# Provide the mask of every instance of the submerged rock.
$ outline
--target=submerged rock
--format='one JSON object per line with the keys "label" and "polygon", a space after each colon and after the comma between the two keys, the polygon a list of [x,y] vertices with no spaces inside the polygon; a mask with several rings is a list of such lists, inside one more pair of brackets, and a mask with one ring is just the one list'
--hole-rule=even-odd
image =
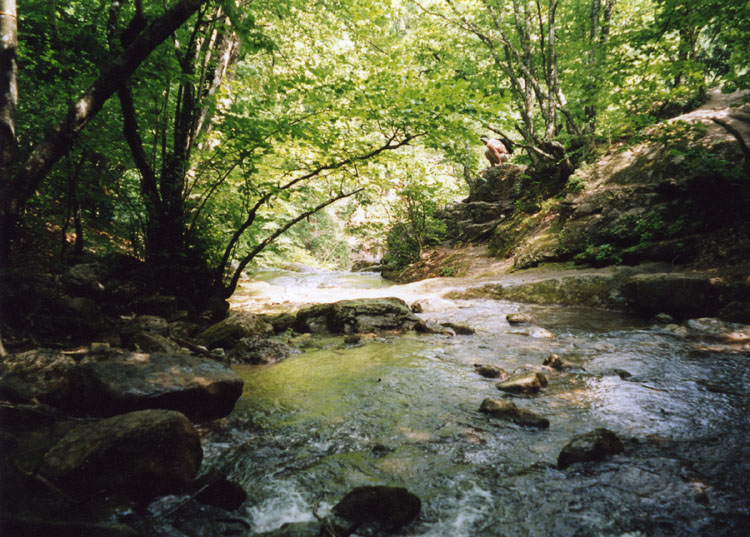
{"label": "submerged rock", "polygon": [[488,364],[474,364],[475,371],[482,376],[486,378],[497,379],[501,381],[507,380],[511,376],[508,372],[500,367]]}
{"label": "submerged rock", "polygon": [[403,300],[396,298],[379,298],[375,299],[360,299],[340,301],[335,303],[321,304],[302,309],[298,312],[294,328],[298,332],[347,334],[362,332],[375,332],[387,330],[407,330],[413,328],[419,320]]}
{"label": "submerged rock", "polygon": [[233,363],[262,364],[272,364],[283,360],[289,356],[293,351],[291,347],[285,343],[268,339],[246,338],[242,338],[234,348],[230,351],[229,356]]}
{"label": "submerged rock", "polygon": [[343,526],[344,534],[349,534],[355,529],[359,532],[363,530],[378,533],[384,531],[392,532],[409,524],[418,517],[421,509],[421,500],[405,488],[382,486],[366,486],[355,488],[333,507],[333,513],[339,520],[334,521],[335,526]]}
{"label": "submerged rock", "polygon": [[596,461],[600,461],[610,456],[620,453],[624,451],[624,447],[622,443],[615,433],[605,428],[598,428],[594,430],[574,437],[564,446],[558,457],[558,468],[563,469],[574,463]]}
{"label": "submerged rock", "polygon": [[542,428],[549,428],[549,420],[530,411],[516,406],[513,402],[509,401],[491,398],[487,398],[482,401],[479,411],[494,417],[507,420],[522,426],[528,426]]}
{"label": "submerged rock", "polygon": [[503,382],[497,384],[498,389],[506,392],[513,393],[534,394],[547,385],[547,378],[542,373],[536,372],[531,373],[516,375]]}
{"label": "submerged rock", "polygon": [[103,490],[123,495],[140,501],[181,490],[196,474],[202,459],[202,451],[198,434],[189,420],[179,412],[164,410],[143,410],[77,426],[71,430],[44,455],[40,471],[52,483],[73,495],[87,497],[94,491]]}

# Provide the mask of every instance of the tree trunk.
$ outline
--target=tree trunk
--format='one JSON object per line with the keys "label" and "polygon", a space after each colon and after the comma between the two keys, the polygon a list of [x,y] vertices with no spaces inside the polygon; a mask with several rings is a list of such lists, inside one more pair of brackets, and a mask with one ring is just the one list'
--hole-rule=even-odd
{"label": "tree trunk", "polygon": [[[0,229],[0,240],[7,242],[9,234],[23,206],[56,162],[69,151],[80,132],[101,109],[106,101],[135,71],[151,52],[178,28],[208,0],[181,0],[151,24],[116,58],[104,69],[99,77],[68,110],[64,118],[46,134],[42,141],[36,146],[13,178],[3,185],[0,224],[6,229]],[[1,37],[15,40],[15,18],[13,24],[8,24]],[[15,86],[8,80],[0,80],[0,90]],[[14,7],[15,2],[5,1],[2,5]],[[0,77],[7,77],[8,71]],[[3,16],[3,21],[11,17]],[[9,252],[9,244],[4,250]],[[12,50],[14,58],[15,45]]]}
{"label": "tree trunk", "polygon": [[11,181],[12,167],[15,156],[16,145],[15,126],[15,113],[17,102],[17,33],[16,0],[0,0],[0,203],[4,207],[0,212],[0,267],[5,266],[10,252],[10,234],[15,226],[15,211],[10,211],[5,209],[8,199],[8,192]]}

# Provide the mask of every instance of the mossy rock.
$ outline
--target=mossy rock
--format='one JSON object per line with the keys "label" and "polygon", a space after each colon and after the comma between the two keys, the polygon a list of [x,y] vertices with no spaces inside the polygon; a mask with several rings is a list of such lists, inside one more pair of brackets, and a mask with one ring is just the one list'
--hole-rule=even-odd
{"label": "mossy rock", "polygon": [[199,342],[209,348],[216,348],[220,347],[226,349],[234,348],[241,339],[251,337],[249,338],[265,337],[273,334],[274,330],[273,326],[265,321],[260,316],[247,312],[233,312],[225,319],[213,325],[201,333],[198,337]]}

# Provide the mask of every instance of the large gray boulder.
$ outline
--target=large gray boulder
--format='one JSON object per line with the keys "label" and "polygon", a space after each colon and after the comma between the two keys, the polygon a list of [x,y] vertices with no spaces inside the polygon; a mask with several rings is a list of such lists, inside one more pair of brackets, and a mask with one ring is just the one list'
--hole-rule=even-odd
{"label": "large gray boulder", "polygon": [[302,309],[298,312],[294,328],[298,332],[349,334],[365,332],[375,332],[389,330],[408,330],[414,327],[419,320],[403,300],[391,297],[387,298],[363,299],[348,300],[327,304],[321,304]]}
{"label": "large gray boulder", "polygon": [[230,413],[242,392],[243,381],[231,368],[216,361],[185,354],[152,354],[114,351],[103,355],[89,355],[81,361],[80,365],[91,377],[100,390],[97,405],[102,408],[105,415],[149,408],[157,408],[179,410],[195,421],[209,420],[225,416]]}
{"label": "large gray boulder", "polygon": [[197,473],[203,457],[198,434],[190,421],[179,412],[164,410],[144,410],[80,425],[71,430],[45,454],[39,471],[46,479],[65,491],[75,496],[88,497],[95,491],[105,491],[143,501],[161,495],[179,492]]}
{"label": "large gray boulder", "polygon": [[184,354],[151,354],[112,350],[75,356],[51,349],[38,349],[7,357],[0,365],[0,396],[14,402],[22,403],[34,400],[62,409],[74,415],[93,416],[108,416],[129,411],[156,408],[179,410],[196,421],[222,417],[228,414],[241,394],[243,383],[240,377],[227,366],[212,360]]}

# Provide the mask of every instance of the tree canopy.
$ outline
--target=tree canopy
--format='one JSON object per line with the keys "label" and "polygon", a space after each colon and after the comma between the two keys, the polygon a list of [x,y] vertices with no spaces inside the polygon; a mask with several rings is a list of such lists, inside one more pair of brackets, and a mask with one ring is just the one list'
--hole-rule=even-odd
{"label": "tree canopy", "polygon": [[[3,264],[10,265],[32,229],[43,224],[59,230],[61,255],[65,256],[72,224],[78,254],[83,250],[85,229],[107,230],[108,241],[156,265],[193,267],[225,295],[231,294],[243,268],[265,250],[314,244],[303,236],[317,225],[345,227],[366,242],[384,243],[384,229],[399,222],[420,230],[413,238],[419,249],[440,231],[427,225],[435,202],[455,197],[480,164],[479,134],[493,132],[512,138],[524,150],[519,159],[539,168],[559,168],[563,180],[603,144],[631,136],[641,128],[698,102],[716,84],[729,90],[749,88],[750,2],[721,2],[717,0],[335,0],[175,0],[167,3],[138,0],[54,1],[30,0],[17,8],[15,0],[0,0],[0,122]],[[310,218],[323,210],[330,216],[311,224]]]}

